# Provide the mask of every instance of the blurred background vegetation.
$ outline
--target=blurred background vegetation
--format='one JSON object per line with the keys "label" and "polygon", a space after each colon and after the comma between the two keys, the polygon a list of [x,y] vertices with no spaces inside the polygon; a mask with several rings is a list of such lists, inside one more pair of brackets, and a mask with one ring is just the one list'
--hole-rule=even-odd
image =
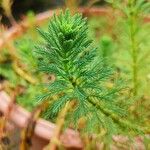
{"label": "blurred background vegetation", "polygon": [[[26,14],[29,10],[34,12],[36,13],[41,12],[48,9],[56,8],[62,6],[64,6],[67,0],[14,0],[13,2],[12,9],[12,13],[16,19],[20,18],[20,17],[25,15],[23,14]],[[94,5],[99,6],[103,5],[107,2],[104,2],[104,0],[77,0],[80,6],[85,6],[89,4],[89,3],[93,3],[94,1]],[[0,8],[0,15],[4,16],[2,18],[2,23],[7,24],[9,24],[9,22],[6,16],[5,17],[3,10],[2,12],[2,8]],[[72,1],[72,4],[73,2],[75,0],[70,0],[70,2]]]}

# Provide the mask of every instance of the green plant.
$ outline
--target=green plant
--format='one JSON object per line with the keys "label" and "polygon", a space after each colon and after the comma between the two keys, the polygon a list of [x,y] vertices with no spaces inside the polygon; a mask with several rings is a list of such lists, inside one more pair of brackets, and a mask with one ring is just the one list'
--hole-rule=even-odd
{"label": "green plant", "polygon": [[[52,83],[46,86],[48,91],[44,95],[39,97],[39,102],[43,101],[48,98],[51,102],[51,104],[47,110],[45,115],[51,119],[56,117],[63,116],[63,120],[61,122],[57,122],[58,128],[56,128],[55,141],[57,137],[58,138],[65,120],[66,118],[67,122],[72,122],[71,126],[76,128],[80,128],[80,118],[84,123],[85,128],[88,132],[92,132],[98,133],[104,130],[106,131],[106,135],[112,135],[124,132],[126,133],[126,129],[131,129],[140,131],[142,130],[135,125],[132,125],[130,122],[125,120],[126,111],[118,106],[118,100],[116,100],[116,96],[119,95],[119,91],[111,81],[113,77],[112,70],[108,67],[103,65],[103,61],[97,56],[98,50],[92,46],[92,41],[88,37],[88,29],[86,19],[83,19],[80,14],[76,14],[72,17],[68,9],[63,13],[62,11],[58,16],[54,15],[51,20],[48,27],[48,33],[40,29],[39,30],[40,35],[44,38],[45,42],[37,46],[36,45],[36,50],[37,56],[39,60],[39,70],[43,72],[51,74],[55,74],[56,80]],[[55,147],[52,143],[52,149]]]}
{"label": "green plant", "polygon": [[119,16],[115,17],[115,23],[113,27],[113,30],[115,34],[115,38],[113,38],[113,42],[115,42],[117,46],[113,55],[115,59],[115,65],[119,71],[119,75],[126,80],[126,85],[129,87],[125,94],[121,96],[128,101],[130,101],[132,104],[130,108],[131,114],[127,118],[133,117],[135,122],[137,122],[142,125],[143,124],[149,128],[148,121],[148,116],[149,112],[148,108],[150,103],[149,102],[150,97],[149,96],[149,81],[148,77],[150,70],[149,63],[150,65],[150,53],[149,49],[150,29],[150,24],[144,22],[144,18],[150,10],[150,5],[149,1],[140,0],[134,1],[130,0],[122,1],[119,0],[115,1],[108,1],[111,3],[111,7],[113,7],[115,12],[118,12]]}
{"label": "green plant", "polygon": [[[120,16],[116,20],[122,24],[119,23],[119,26],[122,25],[122,26],[121,30],[117,28],[118,32],[120,35],[119,31],[123,33],[121,37],[119,34],[120,41],[121,40],[119,44],[122,45],[118,48],[124,48],[126,52],[124,52],[124,58],[127,57],[129,62],[130,66],[128,70],[126,69],[130,73],[130,78],[132,83],[131,87],[132,91],[132,94],[134,98],[143,95],[140,86],[142,87],[146,84],[143,81],[146,79],[144,74],[142,74],[143,70],[142,67],[147,64],[145,63],[148,59],[148,50],[145,50],[143,46],[144,42],[148,39],[148,36],[144,31],[148,30],[143,23],[143,19],[144,15],[148,13],[150,5],[149,1],[141,0],[131,0],[123,1],[123,2],[119,0],[116,1],[110,0],[107,1],[114,7],[114,9],[119,11],[123,13],[124,17]],[[145,56],[145,60],[140,59],[143,58],[146,54],[147,56],[146,58]],[[147,39],[145,39],[145,36],[147,36]],[[141,82],[142,75],[143,77],[143,78]],[[126,65],[127,67],[127,62]]]}
{"label": "green plant", "polygon": [[[17,96],[16,94],[17,103],[22,106],[31,111],[34,107],[35,107],[36,103],[34,100],[36,95],[37,90],[39,91],[40,86],[36,87],[34,86],[38,83],[44,80],[45,81],[47,80],[48,76],[44,75],[42,76],[40,75],[42,74],[37,71],[37,61],[34,56],[33,53],[34,45],[33,41],[39,40],[42,38],[37,38],[37,31],[35,28],[35,20],[33,14],[30,13],[27,17],[27,21],[30,25],[30,27],[28,31],[20,37],[13,40],[6,41],[5,36],[5,32],[3,30],[1,34],[1,39],[2,39],[7,42],[5,42],[4,46],[0,48],[0,87],[10,95],[14,95],[13,94],[16,88],[22,91],[22,93],[18,92]],[[43,26],[48,23],[45,22],[41,24],[42,28],[46,28]],[[3,29],[2,26],[0,29]]]}
{"label": "green plant", "polygon": [[[24,37],[14,42],[9,42],[10,46],[3,49],[1,51],[2,60],[0,62],[0,75],[2,79],[0,83],[3,89],[4,90],[10,94],[8,95],[13,95],[14,91],[19,88],[19,90],[17,93],[17,102],[23,106],[25,106],[28,110],[32,110],[35,105],[35,103],[33,100],[35,97],[37,89],[38,91],[40,87],[35,87],[35,83],[36,84],[42,80],[39,72],[37,72],[37,62],[33,55],[32,51],[34,47],[32,40]],[[14,59],[13,54],[16,54],[17,58],[18,59]],[[26,99],[32,99],[32,100],[31,102],[30,100],[26,101]],[[22,91],[20,95],[20,90]],[[13,49],[10,48],[12,47]]]}
{"label": "green plant", "polygon": [[127,4],[126,10],[125,12],[128,18],[127,20],[129,29],[129,34],[131,50],[132,64],[133,71],[132,75],[133,83],[133,95],[136,96],[138,95],[139,83],[138,84],[139,74],[139,56],[140,56],[139,53],[140,50],[139,45],[140,43],[137,38],[140,31],[139,23],[140,19],[139,19],[144,11],[148,10],[147,9],[150,5],[148,2],[146,4],[145,0],[136,1],[134,0],[129,0]]}
{"label": "green plant", "polygon": [[102,55],[103,60],[104,58],[104,62],[105,64],[103,65],[108,65],[108,63],[112,63],[114,60],[113,56],[115,48],[115,45],[112,38],[108,35],[105,35],[101,37],[100,40],[99,44],[100,46],[99,50],[100,54],[99,53],[100,57]]}

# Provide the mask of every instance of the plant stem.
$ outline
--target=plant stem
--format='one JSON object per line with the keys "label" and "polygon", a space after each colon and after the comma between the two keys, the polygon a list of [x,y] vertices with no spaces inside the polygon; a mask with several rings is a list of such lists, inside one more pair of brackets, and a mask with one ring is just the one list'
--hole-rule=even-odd
{"label": "plant stem", "polygon": [[32,144],[32,138],[34,134],[34,130],[36,125],[37,120],[42,112],[49,106],[49,101],[45,100],[47,101],[43,101],[40,105],[37,106],[33,112],[32,112],[30,117],[28,121],[27,127],[23,129],[21,133],[21,137],[20,150],[25,150],[30,149],[30,148]]}
{"label": "plant stem", "polygon": [[136,45],[135,38],[133,34],[134,34],[133,31],[132,27],[133,28],[132,26],[134,25],[131,25],[131,44],[132,52],[133,66],[133,95],[136,96],[137,96],[138,85],[137,80],[138,73],[137,66],[137,50]]}
{"label": "plant stem", "polygon": [[14,62],[12,66],[13,66],[13,68],[17,74],[21,76],[21,77],[27,81],[32,84],[36,84],[36,80],[31,76],[20,68],[17,64],[17,63]]}
{"label": "plant stem", "polygon": [[45,150],[56,150],[57,149],[57,145],[59,145],[59,138],[64,124],[66,115],[69,109],[72,105],[72,103],[71,102],[67,102],[65,106],[60,112],[57,119],[56,123],[56,127],[54,131],[52,139],[51,138],[50,142],[48,146],[46,146]]}
{"label": "plant stem", "polygon": [[137,45],[135,37],[136,27],[135,28],[136,22],[136,18],[134,17],[136,17],[134,13],[132,11],[132,7],[134,4],[134,0],[130,1],[132,0],[129,0],[129,5],[130,3],[129,9],[131,9],[130,11],[129,22],[130,20],[129,24],[130,36],[129,34],[131,42],[132,59],[132,68],[133,72],[132,74],[133,78],[132,76],[133,84],[133,96],[137,96],[138,90],[138,72],[137,61],[138,63],[137,59],[138,61],[137,57],[138,58],[137,56],[138,52],[137,54],[138,48],[137,50]]}
{"label": "plant stem", "polygon": [[9,20],[12,26],[17,26],[18,25],[15,19],[11,13],[8,17]]}

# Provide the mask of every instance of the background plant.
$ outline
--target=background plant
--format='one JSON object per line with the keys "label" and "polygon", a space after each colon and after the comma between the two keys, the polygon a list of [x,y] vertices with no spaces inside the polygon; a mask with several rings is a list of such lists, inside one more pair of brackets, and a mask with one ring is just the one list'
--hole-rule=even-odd
{"label": "background plant", "polygon": [[[9,41],[9,46],[5,45],[6,46],[1,49],[0,68],[0,75],[1,79],[0,82],[1,86],[5,91],[11,95],[13,95],[14,91],[18,88],[17,101],[17,102],[23,106],[24,106],[30,110],[32,110],[36,103],[34,102],[34,98],[37,90],[40,90],[39,86],[35,86],[36,84],[42,80],[41,76],[39,72],[37,72],[37,62],[33,55],[33,53],[34,45],[32,41],[35,40],[33,34],[33,28],[32,31],[30,31],[22,37],[13,41]],[[47,80],[44,76],[44,80]],[[13,57],[14,55],[18,57]],[[28,99],[32,99],[31,101]]]}
{"label": "background plant", "polygon": [[[130,0],[128,1],[124,1],[124,3],[119,1],[108,1],[112,3],[116,10],[120,11],[122,12],[124,16],[120,17],[116,20],[120,26],[122,23],[122,27],[118,28],[117,27],[118,32],[116,32],[118,35],[117,35],[120,39],[119,43],[120,45],[119,49],[124,49],[124,51],[122,51],[123,56],[127,55],[126,56],[122,62],[126,61],[124,60],[130,61],[130,62],[127,68],[127,62],[126,65],[127,70],[131,73],[130,75],[132,84],[132,92],[134,96],[138,96],[141,95],[141,87],[139,90],[139,86],[146,85],[141,81],[142,77],[144,80],[146,79],[144,74],[142,74],[143,70],[142,68],[146,65],[148,58],[144,57],[147,59],[140,59],[144,56],[149,53],[148,46],[148,42],[149,36],[144,31],[150,32],[148,31],[149,24],[143,24],[143,18],[149,11],[149,7],[150,3],[147,1],[143,1],[145,0],[139,1]],[[123,32],[122,33],[120,37],[119,32]],[[146,68],[148,69],[143,69],[148,71],[150,69]],[[120,57],[121,59],[121,56],[117,57],[119,58]],[[123,43],[127,43],[126,45]]]}
{"label": "background plant", "polygon": [[147,123],[148,116],[149,112],[147,108],[149,107],[149,81],[148,76],[150,71],[149,62],[149,56],[150,52],[149,47],[149,39],[150,39],[149,35],[150,29],[149,31],[150,24],[148,23],[144,23],[144,19],[143,18],[149,13],[150,9],[149,5],[150,5],[149,1],[136,1],[132,0],[134,1],[109,1],[113,7],[115,11],[120,12],[121,16],[113,19],[115,19],[115,23],[113,29],[114,33],[115,33],[113,37],[110,33],[113,38],[114,43],[116,43],[116,55],[114,52],[113,57],[115,58],[115,62],[114,62],[116,66],[119,71],[120,76],[122,76],[127,82],[127,86],[129,87],[129,91],[124,95],[129,95],[128,101],[132,102],[132,107],[130,107],[132,114],[134,111],[134,115],[131,116],[136,118],[134,120],[142,124],[143,124],[144,122],[145,126],[149,126]]}

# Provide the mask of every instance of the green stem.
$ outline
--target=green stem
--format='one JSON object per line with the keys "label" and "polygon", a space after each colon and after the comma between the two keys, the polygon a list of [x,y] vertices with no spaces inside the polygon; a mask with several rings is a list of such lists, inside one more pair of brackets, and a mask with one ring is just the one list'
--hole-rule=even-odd
{"label": "green stem", "polygon": [[136,96],[137,96],[137,92],[138,88],[137,79],[138,74],[137,65],[137,51],[135,39],[133,27],[133,24],[131,24],[130,30],[131,28],[130,32],[131,30],[131,45],[132,53],[133,67],[133,95]]}
{"label": "green stem", "polygon": [[[132,75],[133,85],[133,96],[137,96],[138,92],[138,69],[137,65],[138,59],[137,60],[138,56],[137,58],[138,55],[137,50],[138,52],[137,45],[135,37],[135,31],[136,33],[135,29],[136,31],[135,26],[136,22],[135,18],[136,19],[133,12],[132,11],[131,13],[132,9],[130,12],[130,19],[129,17],[130,22],[129,26],[130,30],[130,36],[131,44],[132,60],[132,67],[133,71]],[[132,1],[130,8],[131,10],[132,8],[132,5],[134,5],[134,1]]]}

